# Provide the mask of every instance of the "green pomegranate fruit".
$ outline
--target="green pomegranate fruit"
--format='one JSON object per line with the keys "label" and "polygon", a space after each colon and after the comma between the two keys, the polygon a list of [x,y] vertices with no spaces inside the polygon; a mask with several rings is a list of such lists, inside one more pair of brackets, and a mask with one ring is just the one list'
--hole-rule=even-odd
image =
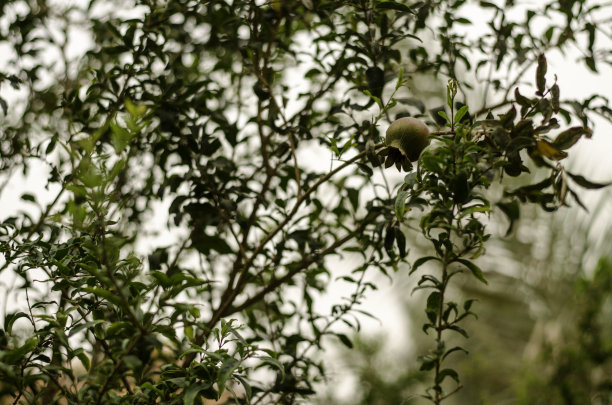
{"label": "green pomegranate fruit", "polygon": [[418,160],[420,154],[429,143],[428,135],[430,131],[423,121],[412,117],[403,117],[393,122],[388,128],[386,132],[386,145],[397,149],[412,162]]}

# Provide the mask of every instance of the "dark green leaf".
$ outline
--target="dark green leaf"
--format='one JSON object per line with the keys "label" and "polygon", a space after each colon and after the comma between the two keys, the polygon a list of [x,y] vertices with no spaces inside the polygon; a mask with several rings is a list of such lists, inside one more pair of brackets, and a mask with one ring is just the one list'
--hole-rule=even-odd
{"label": "dark green leaf", "polygon": [[559,113],[560,105],[560,91],[559,87],[556,82],[550,89],[551,93],[551,101],[553,110],[555,114]]}
{"label": "dark green leaf", "polygon": [[538,63],[536,71],[536,77],[537,95],[543,95],[546,87],[546,80],[545,76],[547,71],[547,63],[546,58],[544,54],[540,54],[538,57]]}
{"label": "dark green leaf", "polygon": [[410,271],[410,274],[414,273],[419,267],[428,261],[434,260],[439,261],[441,260],[434,256],[425,256],[427,257],[422,257],[418,259],[414,262]]}
{"label": "dark green leaf", "polygon": [[407,253],[406,244],[406,238],[404,234],[399,227],[395,227],[395,238],[397,247],[398,247],[400,259],[405,257]]}
{"label": "dark green leaf", "polygon": [[236,369],[240,365],[240,361],[232,357],[227,357],[223,362],[221,366],[218,371],[217,381],[218,389],[219,393],[223,393],[227,381],[232,375]]}
{"label": "dark green leaf", "polygon": [[436,380],[436,384],[440,384],[448,377],[452,378],[455,382],[459,383],[459,378],[458,374],[455,370],[451,369],[441,369],[437,375]]}
{"label": "dark green leaf", "polygon": [[592,56],[588,56],[584,58],[585,62],[585,63],[590,70],[596,73],[598,73],[597,67],[596,65],[595,58]]}
{"label": "dark green leaf", "polygon": [[580,175],[573,174],[567,171],[566,172],[574,182],[583,187],[589,189],[599,189],[612,185],[612,182],[602,183],[593,182],[588,180],[584,177]]}
{"label": "dark green leaf", "polygon": [[198,396],[201,391],[209,389],[212,385],[209,383],[197,383],[191,385],[185,389],[183,400],[183,405],[195,405],[195,400]]}
{"label": "dark green leaf", "polygon": [[191,241],[193,246],[199,251],[204,254],[208,254],[212,250],[219,252],[221,254],[225,254],[233,252],[230,247],[221,237],[208,235],[201,229],[194,229],[191,235]]}
{"label": "dark green leaf", "polygon": [[457,123],[461,122],[462,118],[468,113],[468,107],[467,105],[463,105],[456,113],[454,118],[454,122]]}
{"label": "dark green leaf", "polygon": [[430,356],[421,356],[417,359],[422,362],[421,363],[421,367],[418,369],[421,371],[427,371],[432,369],[436,366],[437,362],[438,361],[434,358]]}
{"label": "dark green leaf", "polygon": [[1,360],[8,364],[14,364],[18,362],[26,359],[26,355],[34,350],[37,346],[39,342],[39,339],[35,337],[29,339],[21,346],[13,350],[5,352]]}
{"label": "dark green leaf", "polygon": [[10,313],[5,316],[4,323],[4,329],[8,335],[12,334],[12,327],[15,321],[21,318],[29,318],[29,315],[23,312],[16,312],[18,313],[10,314]]}
{"label": "dark green leaf", "polygon": [[517,86],[515,89],[515,99],[520,106],[525,107],[531,107],[532,103],[531,100],[524,96],[520,94],[519,89]]}
{"label": "dark green leaf", "polygon": [[501,209],[501,210],[507,217],[509,219],[510,223],[506,232],[506,237],[512,232],[515,222],[519,219],[520,213],[520,209],[518,201],[514,200],[508,202],[501,202],[496,205]]}
{"label": "dark green leaf", "polygon": [[440,305],[440,299],[441,295],[438,291],[434,291],[428,296],[427,300],[426,311],[431,312],[436,315],[439,315]]}
{"label": "dark green leaf", "polygon": [[336,335],[339,339],[345,346],[349,348],[353,348],[353,344],[351,341],[345,334],[337,333]]}
{"label": "dark green leaf", "polygon": [[468,354],[468,351],[463,348],[459,346],[456,346],[446,351],[443,356],[442,359],[444,359],[454,352],[461,351],[465,353],[466,354]]}
{"label": "dark green leaf", "polygon": [[388,226],[386,231],[384,243],[385,250],[390,253],[392,250],[395,239],[395,230],[393,226]]}
{"label": "dark green leaf", "polygon": [[590,138],[592,134],[592,132],[589,128],[578,126],[576,127],[572,127],[560,133],[555,139],[552,143],[559,149],[565,150],[571,147],[583,136]]}
{"label": "dark green leaf", "polygon": [[489,284],[488,283],[485,278],[481,269],[472,262],[464,259],[457,258],[455,261],[462,264],[469,269],[476,278],[480,281],[485,284]]}
{"label": "dark green leaf", "polygon": [[406,12],[414,14],[414,11],[409,7],[404,4],[393,1],[381,1],[376,3],[376,7],[377,9],[386,10],[395,10],[403,12]]}

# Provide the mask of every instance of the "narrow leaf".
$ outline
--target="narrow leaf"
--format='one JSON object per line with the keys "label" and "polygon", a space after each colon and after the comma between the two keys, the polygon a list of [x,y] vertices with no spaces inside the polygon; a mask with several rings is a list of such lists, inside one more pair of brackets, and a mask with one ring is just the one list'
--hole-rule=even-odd
{"label": "narrow leaf", "polygon": [[426,256],[418,259],[413,264],[409,274],[411,274],[415,272],[419,267],[428,261],[432,260],[436,260],[439,261],[440,259],[436,257],[432,256]]}
{"label": "narrow leaf", "polygon": [[443,360],[451,354],[455,352],[460,351],[465,352],[463,353],[468,354],[469,352],[463,348],[459,346],[456,346],[452,348],[445,352],[442,358]]}
{"label": "narrow leaf", "polygon": [[443,382],[445,378],[449,377],[456,381],[455,382],[459,383],[459,377],[456,371],[452,369],[442,369],[438,374],[436,378],[436,383],[439,384]]}
{"label": "narrow leaf", "polygon": [[459,109],[455,115],[454,120],[455,123],[457,123],[461,122],[461,119],[465,116],[468,111],[468,107],[466,104]]}
{"label": "narrow leaf", "polygon": [[392,1],[383,1],[385,2],[380,2],[376,4],[376,8],[379,9],[394,10],[398,11],[411,13],[414,14],[414,11],[410,8],[404,4]]}
{"label": "narrow leaf", "polygon": [[557,137],[552,143],[560,150],[565,150],[571,147],[583,136],[590,138],[592,134],[592,132],[589,128],[580,126],[575,126],[577,127],[572,127],[560,133]]}
{"label": "narrow leaf", "polygon": [[4,355],[2,358],[2,362],[8,364],[13,364],[23,360],[25,360],[26,355],[34,350],[37,346],[39,342],[38,338],[34,337],[29,339],[21,346],[13,350],[4,353]]}
{"label": "narrow leaf", "polygon": [[470,261],[463,259],[458,258],[454,260],[460,263],[467,267],[478,280],[485,284],[488,284],[481,269],[473,263]]}
{"label": "narrow leaf", "polygon": [[235,370],[240,364],[239,360],[232,357],[227,357],[224,361],[219,369],[218,373],[217,382],[219,392],[222,393],[225,389],[225,385],[227,381],[232,375]]}
{"label": "narrow leaf", "polygon": [[22,312],[18,312],[14,314],[7,314],[5,317],[4,324],[4,328],[6,332],[9,336],[12,332],[12,327],[15,321],[19,319],[20,318],[27,318],[28,316],[26,313]]}
{"label": "narrow leaf", "polygon": [[556,83],[550,88],[551,94],[551,101],[554,113],[556,114],[559,112],[560,106],[560,91],[559,87]]}
{"label": "narrow leaf", "polygon": [[612,182],[602,183],[593,182],[588,180],[584,177],[580,175],[573,174],[569,172],[566,171],[566,172],[574,182],[583,187],[589,189],[598,189],[606,187],[612,185]]}
{"label": "narrow leaf", "polygon": [[349,338],[344,334],[340,333],[337,333],[336,335],[339,339],[345,346],[349,348],[353,348],[353,344]]}
{"label": "narrow leaf", "polygon": [[400,191],[397,196],[395,202],[395,211],[396,217],[399,222],[402,222],[404,217],[405,211],[405,203],[406,199],[409,195],[409,191]]}
{"label": "narrow leaf", "polygon": [[538,57],[538,64],[536,72],[536,78],[537,94],[540,95],[544,94],[546,84],[546,80],[545,76],[547,71],[547,62],[544,54],[540,54]]}

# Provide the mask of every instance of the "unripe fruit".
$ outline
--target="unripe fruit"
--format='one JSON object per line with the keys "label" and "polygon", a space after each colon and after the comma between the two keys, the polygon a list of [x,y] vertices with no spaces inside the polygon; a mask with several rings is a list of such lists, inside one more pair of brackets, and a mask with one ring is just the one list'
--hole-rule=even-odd
{"label": "unripe fruit", "polygon": [[403,117],[393,122],[388,128],[386,132],[386,145],[397,149],[412,162],[417,161],[424,148],[428,146],[430,141],[428,140],[429,130],[423,121],[412,117]]}

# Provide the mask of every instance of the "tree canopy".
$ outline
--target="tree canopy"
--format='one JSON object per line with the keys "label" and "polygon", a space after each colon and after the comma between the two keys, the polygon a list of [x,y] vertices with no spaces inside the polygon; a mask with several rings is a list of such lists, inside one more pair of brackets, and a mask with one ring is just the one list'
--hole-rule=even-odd
{"label": "tree canopy", "polygon": [[[431,350],[419,358],[422,369],[433,375],[423,396],[437,405],[461,388],[460,371],[444,366],[445,359],[464,350],[446,345],[449,334],[468,335],[461,321],[474,314],[474,299],[454,302],[446,290],[459,276],[486,283],[486,272],[478,263],[490,236],[486,226],[492,209],[506,214],[509,234],[524,204],[535,203],[548,212],[579,201],[580,190],[606,187],[570,170],[563,164],[575,143],[592,135],[591,123],[594,116],[612,120],[605,93],[578,100],[562,98],[563,84],[548,67],[547,55],[577,46],[582,52],[579,62],[592,72],[612,60],[598,40],[610,36],[604,21],[597,20],[604,6],[580,0],[544,1],[534,5],[464,0],[392,1],[373,0],[81,1],[22,0],[0,2],[0,39],[9,63],[1,67],[0,175],[4,179],[45,166],[48,201],[35,192],[21,195],[24,204],[0,222],[1,271],[18,281],[7,293],[15,307],[4,311],[0,335],[0,394],[11,403],[114,404],[191,404],[228,397],[237,403],[305,403],[326,380],[325,358],[319,356],[328,337],[352,347],[345,326],[359,330],[359,319],[369,313],[360,305],[368,291],[377,288],[370,275],[409,271],[428,294],[424,304],[427,320],[423,328],[432,341]],[[407,116],[418,118],[430,127],[429,145],[416,160],[384,140],[384,131],[395,119]],[[409,243],[417,232],[429,242],[429,253],[413,258]],[[322,310],[319,299],[331,289],[344,291],[344,299]],[[474,9],[490,18],[481,34],[472,35]],[[541,176],[528,176],[536,167]]]}

